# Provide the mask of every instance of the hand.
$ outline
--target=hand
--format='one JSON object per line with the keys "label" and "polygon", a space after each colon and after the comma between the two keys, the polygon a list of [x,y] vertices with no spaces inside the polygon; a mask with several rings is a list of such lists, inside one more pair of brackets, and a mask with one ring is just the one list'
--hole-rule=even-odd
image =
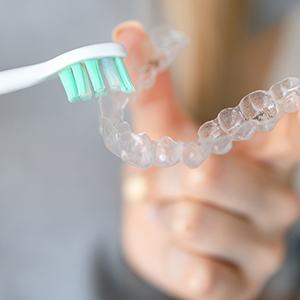
{"label": "hand", "polygon": [[[237,143],[231,153],[224,156],[212,157],[199,168],[192,170],[180,165],[165,169],[152,168],[147,170],[126,167],[124,183],[125,201],[124,205],[123,240],[124,252],[131,267],[142,277],[167,293],[178,298],[207,300],[218,299],[253,299],[261,290],[272,274],[279,269],[285,254],[285,236],[288,230],[299,218],[300,203],[290,184],[291,175],[300,152],[299,137],[299,125],[296,114],[290,114],[270,133],[257,134],[251,141]],[[169,72],[160,74],[155,85],[151,90],[143,92],[141,96],[132,106],[134,124],[137,131],[146,131],[153,138],[158,138],[163,135],[191,138],[196,136],[196,128],[177,108]],[[127,64],[132,77],[135,78],[133,65],[142,65],[151,58],[151,44],[141,25],[135,22],[126,22],[118,27],[114,33],[115,40],[124,44],[129,52]]]}

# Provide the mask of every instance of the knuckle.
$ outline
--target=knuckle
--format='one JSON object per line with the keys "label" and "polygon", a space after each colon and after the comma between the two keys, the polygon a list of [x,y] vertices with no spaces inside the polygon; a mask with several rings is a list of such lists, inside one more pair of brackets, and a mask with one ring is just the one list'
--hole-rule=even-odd
{"label": "knuckle", "polygon": [[174,222],[173,221],[173,225],[172,225],[174,233],[179,237],[185,239],[190,238],[193,236],[194,236],[195,229],[193,225],[190,220],[182,219]]}
{"label": "knuckle", "polygon": [[171,248],[171,252],[168,252],[166,271],[167,271],[166,275],[164,279],[174,292],[174,293],[179,295],[185,299],[198,299],[206,295],[210,294],[213,289],[216,285],[217,277],[218,273],[216,267],[213,262],[204,257],[199,256],[182,250],[183,249],[177,248]]}
{"label": "knuckle", "polygon": [[205,221],[205,212],[203,208],[199,205],[191,204],[185,204],[185,206],[180,205],[175,213],[173,217],[172,224],[172,228],[175,234],[180,237],[186,239],[193,239],[201,235],[202,228]]}
{"label": "knuckle", "polygon": [[203,264],[203,271],[204,277],[203,281],[204,281],[203,289],[202,293],[207,293],[213,289],[216,285],[217,281],[217,273],[212,263],[206,262],[207,263]]}
{"label": "knuckle", "polygon": [[217,273],[214,265],[208,261],[204,261],[206,262],[201,262],[198,267],[199,268],[195,268],[193,273],[190,278],[190,286],[192,292],[193,290],[193,296],[196,297],[208,295],[216,286],[217,284]]}
{"label": "knuckle", "polygon": [[265,267],[265,272],[267,275],[271,275],[275,273],[279,270],[283,263],[285,259],[286,250],[285,243],[282,241],[275,241],[277,242],[272,242],[268,243],[266,247],[265,246],[262,252],[262,256],[261,259],[264,264],[261,264]]}

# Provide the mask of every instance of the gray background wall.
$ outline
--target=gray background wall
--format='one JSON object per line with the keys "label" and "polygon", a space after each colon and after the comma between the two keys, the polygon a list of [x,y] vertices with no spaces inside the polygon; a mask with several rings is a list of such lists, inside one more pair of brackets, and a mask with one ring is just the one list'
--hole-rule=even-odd
{"label": "gray background wall", "polygon": [[[69,105],[58,80],[53,80],[29,89],[0,97],[0,299],[87,300],[93,297],[90,286],[92,258],[99,242],[103,242],[112,234],[116,234],[117,228],[111,220],[120,217],[114,207],[119,199],[119,161],[104,148],[98,132],[97,103],[93,102]],[[135,7],[135,3],[130,1],[86,0],[54,0],[50,1],[32,0],[0,0],[0,70],[42,61],[70,49],[87,44],[110,40],[111,29],[118,23],[127,19],[140,17]],[[300,46],[296,39],[300,32],[299,10],[294,13],[289,22],[286,43],[281,52],[270,82],[290,74],[300,75],[300,65],[299,60]],[[147,5],[146,1],[139,1],[139,5]]]}
{"label": "gray background wall", "polygon": [[[20,92],[0,97],[0,299],[45,299],[90,299],[90,267],[97,243],[113,232],[111,218],[117,218],[117,213],[113,208],[114,202],[119,201],[119,161],[104,148],[98,130],[98,119],[97,102],[93,102],[71,105],[67,101],[59,80],[53,80]],[[56,0],[52,1],[30,0],[1,0],[0,5],[0,70],[43,61],[63,52],[84,45],[110,40],[111,30],[119,22],[136,16],[130,1],[72,0]]]}

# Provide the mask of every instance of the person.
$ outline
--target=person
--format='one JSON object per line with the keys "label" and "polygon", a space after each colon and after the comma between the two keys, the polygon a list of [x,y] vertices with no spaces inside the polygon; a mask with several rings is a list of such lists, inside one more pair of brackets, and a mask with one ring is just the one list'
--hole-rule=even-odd
{"label": "person", "polygon": [[[270,133],[258,133],[249,141],[236,143],[229,154],[211,157],[198,169],[188,169],[181,165],[170,168],[154,168],[143,170],[126,166],[124,170],[123,189],[124,198],[122,232],[122,248],[126,262],[122,269],[114,260],[113,266],[108,264],[101,270],[102,294],[104,299],[176,299],[235,300],[265,299],[297,299],[292,286],[292,278],[287,282],[281,280],[282,291],[277,284],[270,285],[270,298],[263,291],[273,275],[282,268],[286,256],[287,236],[291,229],[298,222],[300,214],[300,201],[292,183],[300,153],[299,131],[300,127],[299,113],[287,114]],[[229,0],[223,2],[207,0],[199,1],[187,0],[183,6],[181,1],[165,1],[170,22],[186,32],[191,39],[191,44],[179,61],[176,70],[176,92],[169,71],[161,72],[152,88],[142,93],[140,97],[131,107],[135,131],[147,131],[154,140],[166,134],[181,140],[191,140],[196,134],[196,128],[205,121],[214,118],[220,109],[236,105],[244,94],[264,87],[282,35],[282,24],[281,19],[290,1],[257,1],[252,9],[245,5],[247,1]],[[113,35],[115,41],[123,43],[128,50],[127,64],[131,75],[135,79],[135,70],[153,58],[151,41],[141,24],[135,21],[129,21],[117,26]]]}

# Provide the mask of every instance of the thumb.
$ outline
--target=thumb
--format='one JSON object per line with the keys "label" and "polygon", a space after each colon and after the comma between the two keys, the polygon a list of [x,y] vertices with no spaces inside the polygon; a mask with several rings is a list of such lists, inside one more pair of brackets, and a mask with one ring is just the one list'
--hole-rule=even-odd
{"label": "thumb", "polygon": [[[156,139],[164,135],[169,135],[174,137],[175,134],[185,121],[184,117],[177,107],[169,71],[165,71],[157,75],[155,84],[151,88],[141,92],[137,100],[131,104],[132,116],[134,126],[137,131],[146,131],[152,138]],[[148,35],[141,24],[135,21],[128,21],[117,26],[113,33],[113,40],[124,45],[128,52],[128,56],[125,61],[130,75],[135,83],[137,80],[139,70],[148,64],[155,63],[155,50]]]}

